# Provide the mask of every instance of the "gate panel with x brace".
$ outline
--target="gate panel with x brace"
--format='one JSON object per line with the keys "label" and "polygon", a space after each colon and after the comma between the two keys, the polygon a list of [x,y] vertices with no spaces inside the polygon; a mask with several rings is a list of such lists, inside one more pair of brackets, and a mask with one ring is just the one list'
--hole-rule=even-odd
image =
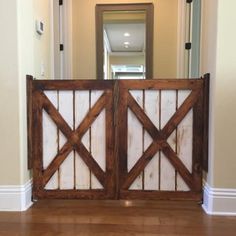
{"label": "gate panel with x brace", "polygon": [[94,199],[191,199],[200,200],[202,192],[202,168],[207,166],[207,136],[209,75],[202,79],[190,80],[171,79],[167,80],[135,80],[113,81],[56,81],[32,80],[32,77],[28,77],[28,110],[29,166],[33,168],[33,197],[37,199],[44,198],[71,198]]}

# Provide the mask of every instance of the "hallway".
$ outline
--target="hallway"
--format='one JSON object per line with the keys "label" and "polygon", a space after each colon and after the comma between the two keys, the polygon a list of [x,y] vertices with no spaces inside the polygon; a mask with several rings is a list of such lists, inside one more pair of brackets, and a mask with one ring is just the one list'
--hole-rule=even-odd
{"label": "hallway", "polygon": [[10,235],[39,236],[48,235],[46,236],[57,235],[70,236],[81,235],[121,236],[136,235],[193,235],[202,236],[207,235],[222,236],[235,235],[236,229],[236,217],[231,217],[209,216],[204,213],[200,205],[195,202],[179,201],[180,202],[172,201],[89,201],[67,200],[46,200],[35,203],[27,212],[7,213],[0,212],[0,235],[8,236]]}

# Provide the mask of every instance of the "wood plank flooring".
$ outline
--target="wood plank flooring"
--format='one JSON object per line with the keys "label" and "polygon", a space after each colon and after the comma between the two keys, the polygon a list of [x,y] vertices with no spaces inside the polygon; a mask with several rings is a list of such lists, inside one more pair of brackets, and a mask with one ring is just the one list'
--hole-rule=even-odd
{"label": "wood plank flooring", "polygon": [[236,217],[207,216],[199,205],[194,202],[177,201],[91,201],[69,200],[41,200],[34,204],[28,211],[20,213],[16,212],[8,213],[4,212],[0,212],[0,236],[13,236],[48,236],[55,235],[59,236],[90,235],[94,236],[98,235],[105,236],[142,236],[161,235],[165,236],[180,235],[194,235],[201,236],[208,235],[221,236],[236,235]]}

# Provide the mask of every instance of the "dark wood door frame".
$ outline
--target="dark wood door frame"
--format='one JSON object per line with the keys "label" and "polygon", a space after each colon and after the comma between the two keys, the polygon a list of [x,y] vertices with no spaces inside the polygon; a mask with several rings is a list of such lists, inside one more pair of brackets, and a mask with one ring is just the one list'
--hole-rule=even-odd
{"label": "dark wood door frame", "polygon": [[147,12],[146,13],[146,50],[145,59],[146,75],[146,79],[152,79],[153,77],[153,38],[154,16],[154,8],[152,3],[139,3],[135,4],[97,4],[96,7],[96,66],[97,64],[96,73],[97,77],[96,78],[100,80],[104,78],[103,71],[104,52],[103,43],[103,15],[104,11],[137,11],[135,10],[141,11],[139,10]]}

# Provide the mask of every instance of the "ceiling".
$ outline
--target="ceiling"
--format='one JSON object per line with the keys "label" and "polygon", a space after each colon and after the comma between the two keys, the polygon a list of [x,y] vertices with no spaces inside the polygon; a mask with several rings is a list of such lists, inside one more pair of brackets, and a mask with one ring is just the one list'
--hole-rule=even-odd
{"label": "ceiling", "polygon": [[[108,47],[110,48],[110,53],[143,53],[145,50],[145,23],[106,23],[105,25],[104,23],[104,28],[107,38]],[[125,32],[129,34],[129,36],[124,36]]]}

